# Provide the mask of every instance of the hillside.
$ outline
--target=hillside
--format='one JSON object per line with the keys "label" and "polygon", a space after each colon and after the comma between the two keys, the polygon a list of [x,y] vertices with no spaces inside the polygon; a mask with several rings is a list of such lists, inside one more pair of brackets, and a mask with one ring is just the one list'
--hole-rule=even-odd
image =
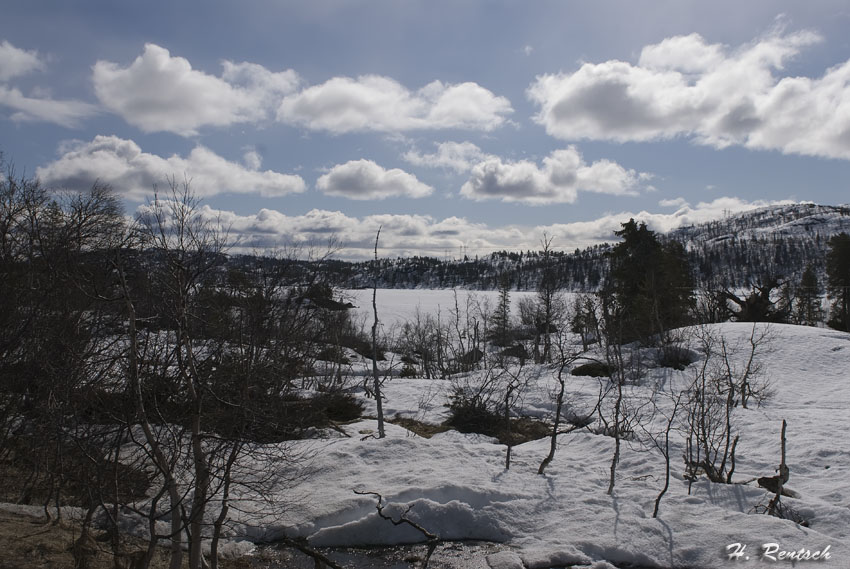
{"label": "hillside", "polygon": [[[829,206],[810,204],[795,204],[767,207],[728,216],[722,219],[674,230],[661,238],[679,242],[686,248],[697,286],[708,288],[726,287],[733,288],[746,287],[773,277],[797,279],[809,263],[814,263],[819,274],[823,277],[823,261],[828,238],[841,232],[850,232],[850,206]],[[497,288],[502,274],[506,274],[515,290],[534,290],[547,263],[565,288],[575,291],[592,291],[597,289],[607,271],[606,253],[611,247],[605,244],[568,253],[554,250],[547,260],[540,251],[499,251],[488,256],[450,260],[416,256],[415,257],[378,260],[378,286],[382,288],[461,288],[492,290]],[[374,274],[371,263],[331,260],[310,268],[316,269],[334,285],[344,288],[372,287]]]}

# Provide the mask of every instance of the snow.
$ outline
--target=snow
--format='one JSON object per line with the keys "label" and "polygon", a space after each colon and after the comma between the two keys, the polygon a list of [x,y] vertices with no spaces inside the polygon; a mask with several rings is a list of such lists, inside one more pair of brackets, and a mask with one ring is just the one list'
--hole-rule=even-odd
{"label": "snow", "polygon": [[[817,562],[819,567],[850,568],[850,388],[850,334],[821,328],[770,325],[771,351],[764,356],[764,373],[774,395],[761,406],[735,410],[734,417],[741,435],[732,485],[717,484],[700,477],[689,490],[683,475],[683,440],[675,433],[671,441],[671,482],[657,519],[651,518],[655,499],[664,484],[664,458],[639,445],[623,444],[614,494],[606,494],[614,440],[595,431],[581,430],[560,436],[557,454],[543,476],[536,473],[550,446],[547,438],[513,447],[511,469],[504,469],[505,447],[492,437],[448,431],[425,439],[395,424],[386,424],[386,438],[378,440],[376,420],[366,419],[342,426],[344,434],[330,432],[328,438],[287,443],[286,455],[309,456],[310,460],[245,459],[241,467],[286,482],[260,496],[238,489],[229,536],[244,551],[244,539],[263,540],[282,534],[305,538],[313,546],[385,545],[425,541],[421,533],[406,525],[396,526],[378,516],[376,496],[355,492],[380,492],[387,514],[398,520],[402,514],[445,540],[477,539],[504,543],[509,549],[486,556],[493,569],[577,566],[604,569],[623,564],[664,568],[773,567],[791,562],[760,559],[764,544],[776,544],[782,551],[828,551],[829,558]],[[447,418],[446,398],[455,384],[480,380],[484,371],[450,379],[392,378],[384,386],[386,418],[402,416],[437,425]],[[781,421],[787,420],[787,462],[791,470],[788,486],[799,497],[782,499],[810,522],[810,527],[754,512],[773,497],[754,482],[757,477],[774,475],[779,462]],[[379,313],[384,324],[409,319],[418,307],[424,313],[455,306],[452,291],[378,290]],[[522,414],[547,419],[554,411],[555,372],[547,367],[526,365],[527,388],[520,402]],[[683,371],[652,369],[644,382],[627,390],[634,400],[650,398],[656,385],[683,388],[698,362]],[[600,379],[568,376],[568,407],[577,414],[590,410],[597,399]],[[753,325],[729,323],[709,327],[730,345],[746,344]],[[371,291],[352,291],[361,310],[371,305]],[[461,303],[471,294],[495,304],[495,294],[457,292]],[[747,547],[739,560],[728,557],[734,543]],[[359,392],[369,416],[375,414],[375,402]],[[663,412],[670,401],[657,397]]]}
{"label": "snow", "polygon": [[[442,320],[447,323],[452,318],[451,311],[455,310],[455,291],[457,295],[457,306],[463,313],[468,305],[472,311],[478,306],[484,307],[486,303],[491,311],[497,307],[499,291],[472,291],[463,289],[451,290],[416,289],[378,289],[376,296],[379,320],[387,328],[400,325],[415,318],[417,309],[424,319],[427,314],[436,319],[438,312]],[[340,291],[341,296],[355,305],[356,318],[363,318],[371,325],[373,316],[372,307],[372,289],[345,289]],[[510,297],[513,314],[518,314],[518,306],[521,298],[534,298],[537,293],[525,291],[511,291]]]}
{"label": "snow", "polygon": [[[549,440],[534,441],[514,447],[511,470],[504,470],[504,446],[487,437],[446,432],[427,439],[388,423],[386,439],[375,439],[376,421],[366,420],[344,426],[348,436],[309,444],[315,453],[309,477],[284,492],[307,498],[267,527],[246,502],[240,504],[242,531],[255,535],[273,535],[278,531],[307,538],[312,545],[398,544],[425,540],[417,530],[379,519],[374,495],[355,495],[355,491],[381,493],[388,513],[397,519],[407,509],[407,516],[444,539],[477,539],[505,542],[511,549],[488,556],[489,566],[538,568],[576,564],[597,568],[627,563],[661,567],[722,567],[740,563],[747,567],[775,566],[777,562],[759,559],[763,544],[776,543],[783,550],[829,550],[830,558],[819,562],[820,567],[850,567],[850,443],[848,437],[850,335],[820,328],[771,325],[773,350],[764,362],[775,395],[761,407],[735,411],[741,434],[733,485],[713,484],[702,478],[693,485],[690,496],[682,476],[681,441],[674,442],[671,488],[662,502],[658,520],[651,517],[654,500],[663,483],[663,461],[658,454],[624,445],[614,495],[605,494],[614,439],[582,430],[561,437],[557,455],[543,477],[536,470],[548,450]],[[436,423],[443,419],[447,381],[394,378],[386,386],[387,410]],[[779,461],[779,434],[782,420],[788,420],[787,461],[792,472],[788,484],[800,497],[782,499],[811,521],[811,527],[752,512],[756,505],[765,505],[771,496],[752,481],[756,477],[773,475]],[[525,401],[536,414],[551,413],[551,372],[542,368]],[[597,380],[570,376],[569,387],[575,405],[596,397]],[[724,324],[713,327],[730,342],[745,341],[752,328],[747,324]],[[743,543],[751,560],[730,561],[727,556],[727,545]],[[669,381],[684,382],[689,372],[664,371]],[[286,505],[287,494],[276,497]]]}

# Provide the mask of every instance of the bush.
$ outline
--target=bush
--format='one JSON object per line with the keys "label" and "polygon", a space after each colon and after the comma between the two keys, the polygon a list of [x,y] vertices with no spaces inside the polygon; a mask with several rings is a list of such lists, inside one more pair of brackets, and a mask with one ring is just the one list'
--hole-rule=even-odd
{"label": "bush", "polygon": [[698,356],[692,351],[680,346],[668,346],[660,349],[657,354],[656,358],[656,362],[659,367],[671,368],[680,371],[684,370],[686,367],[697,360]]}
{"label": "bush", "polygon": [[350,394],[335,392],[319,394],[311,400],[316,407],[324,410],[324,414],[328,420],[338,422],[345,422],[357,419],[361,416],[363,409],[363,404]]}
{"label": "bush", "polygon": [[610,377],[616,370],[616,369],[602,362],[588,362],[588,363],[580,365],[572,369],[571,374],[575,376],[604,377]]}
{"label": "bush", "polygon": [[[371,340],[360,336],[345,334],[340,340],[340,345],[351,349],[364,358],[371,361],[372,355],[372,345]],[[377,361],[386,361],[385,350],[387,349],[383,346],[379,345],[377,347]]]}
{"label": "bush", "polygon": [[331,345],[320,350],[316,357],[317,360],[325,361],[343,365],[351,364],[349,360],[342,351]]}
{"label": "bush", "polygon": [[213,400],[208,403],[208,412],[206,428],[223,436],[246,438],[258,443],[272,443],[300,439],[312,429],[328,427],[333,422],[345,422],[360,418],[364,406],[350,394],[333,391],[305,397],[293,394],[278,396],[264,395],[247,402],[241,413],[235,413],[233,408]]}
{"label": "bush", "polygon": [[511,427],[509,432],[506,428],[505,419],[502,413],[489,407],[484,399],[478,396],[470,396],[457,390],[449,399],[450,418],[443,424],[452,427],[463,433],[475,433],[493,437],[499,440],[500,444],[509,444],[514,445],[546,437],[551,434],[551,426],[539,420],[528,418],[510,418]]}
{"label": "bush", "polygon": [[502,425],[503,419],[499,414],[489,408],[486,401],[479,396],[470,396],[462,391],[458,390],[450,396],[449,405],[450,414],[449,419],[444,423],[463,433],[477,433],[495,437]]}

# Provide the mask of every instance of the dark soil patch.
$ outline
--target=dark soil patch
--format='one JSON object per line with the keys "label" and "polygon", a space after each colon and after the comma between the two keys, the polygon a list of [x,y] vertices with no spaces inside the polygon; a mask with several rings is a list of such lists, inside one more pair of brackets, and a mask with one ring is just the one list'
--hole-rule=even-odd
{"label": "dark soil patch", "polygon": [[[515,418],[511,420],[511,440],[514,445],[540,439],[551,435],[552,427],[548,424],[539,420],[530,418]],[[505,440],[499,437],[500,441],[507,445],[507,436],[505,433]]]}
{"label": "dark soil patch", "polygon": [[616,369],[602,362],[589,362],[575,367],[571,372],[572,375],[577,376],[602,377],[610,377],[616,370]]}
{"label": "dark soil patch", "polygon": [[447,420],[443,425],[449,427],[456,428],[459,432],[468,433],[476,433],[496,438],[502,444],[516,445],[550,436],[552,427],[547,423],[533,418],[510,418],[510,430],[506,426],[504,418],[495,414],[486,418],[476,417],[476,421],[457,421],[456,418]]}
{"label": "dark soil patch", "polygon": [[[73,520],[65,520],[55,523],[42,518],[0,510],[0,549],[2,553],[0,560],[0,569],[23,569],[44,568],[73,569],[80,565],[74,560],[73,545],[80,536],[80,523]],[[116,557],[108,540],[100,541],[102,532],[93,531],[93,539],[86,542],[92,547],[86,560],[88,569],[115,569]],[[148,544],[140,539],[122,535],[116,550],[120,566],[129,566],[134,554],[144,551]],[[159,547],[151,564],[151,569],[166,569],[169,565],[169,551]],[[221,559],[219,566],[223,569],[246,569],[251,567],[246,558],[233,559]],[[188,567],[188,556],[184,555],[183,567]]]}
{"label": "dark soil patch", "polygon": [[449,426],[444,424],[440,425],[435,425],[421,422],[411,418],[402,417],[397,415],[397,416],[389,421],[389,422],[400,426],[424,438],[431,438],[433,435],[450,430]]}

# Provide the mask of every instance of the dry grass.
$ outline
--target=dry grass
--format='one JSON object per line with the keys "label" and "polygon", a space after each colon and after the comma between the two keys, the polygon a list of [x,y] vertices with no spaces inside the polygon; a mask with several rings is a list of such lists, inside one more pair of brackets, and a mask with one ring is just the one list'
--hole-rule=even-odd
{"label": "dry grass", "polygon": [[389,422],[398,425],[424,438],[431,438],[433,435],[450,430],[451,427],[444,425],[435,425],[421,422],[411,418],[397,416],[394,418],[387,421]]}
{"label": "dry grass", "polygon": [[[34,569],[39,568],[62,569],[75,569],[80,566],[74,562],[74,545],[80,537],[80,523],[72,520],[64,520],[57,523],[37,517],[0,510],[0,569]],[[87,558],[88,569],[116,569],[116,560],[109,541],[98,541],[105,537],[103,533],[95,530],[87,544],[90,554]],[[133,555],[144,550],[148,544],[142,540],[122,535],[118,547],[118,567],[130,567]],[[166,569],[169,564],[169,551],[160,547],[150,565],[151,569]],[[246,569],[252,566],[252,559],[223,559],[219,565],[224,569]],[[184,566],[188,566],[188,556],[184,556]]]}

